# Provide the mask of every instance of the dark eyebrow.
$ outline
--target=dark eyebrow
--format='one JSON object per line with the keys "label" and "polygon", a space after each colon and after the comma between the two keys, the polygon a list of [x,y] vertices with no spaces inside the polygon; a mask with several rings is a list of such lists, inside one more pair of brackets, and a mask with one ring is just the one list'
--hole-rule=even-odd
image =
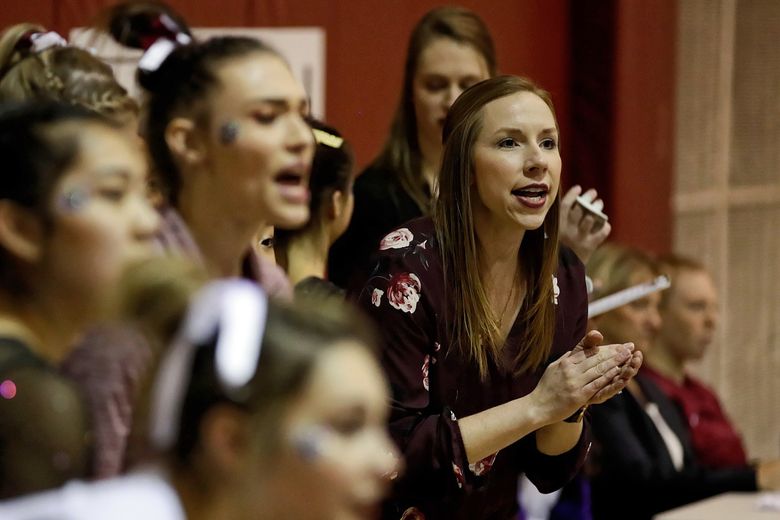
{"label": "dark eyebrow", "polygon": [[[521,129],[513,127],[502,127],[497,130],[494,134],[495,135],[503,133],[508,133],[525,135],[525,132]],[[558,135],[558,129],[553,127],[544,129],[538,134],[542,135]]]}
{"label": "dark eyebrow", "polygon": [[126,169],[119,167],[109,167],[98,168],[92,172],[96,174],[102,178],[109,177],[120,177],[127,181],[128,181],[133,177]]}
{"label": "dark eyebrow", "polygon": [[[251,105],[258,104],[269,104],[273,106],[278,109],[288,109],[295,103],[291,103],[289,99],[285,98],[256,98],[249,100],[247,104]],[[308,96],[300,99],[298,103],[302,108],[308,108],[309,104],[309,100]]]}
{"label": "dark eyebrow", "polygon": [[[427,80],[430,79],[449,79],[449,76],[436,72],[431,72],[420,75],[422,78]],[[457,81],[470,80],[479,80],[481,76],[474,74],[469,74],[471,73],[455,77]]]}

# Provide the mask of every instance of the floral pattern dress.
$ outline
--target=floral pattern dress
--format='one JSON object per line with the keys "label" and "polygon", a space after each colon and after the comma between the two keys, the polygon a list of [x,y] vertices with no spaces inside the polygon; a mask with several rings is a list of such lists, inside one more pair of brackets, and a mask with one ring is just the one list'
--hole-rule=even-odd
{"label": "floral pattern dress", "polygon": [[[536,449],[534,436],[530,435],[475,464],[468,463],[457,420],[528,394],[536,386],[543,370],[514,377],[491,364],[487,382],[482,381],[475,366],[467,362],[455,350],[449,351],[448,327],[444,320],[448,303],[442,265],[432,222],[428,217],[408,222],[382,239],[372,274],[359,294],[353,295],[378,324],[384,343],[380,359],[390,381],[393,396],[390,431],[406,457],[406,468],[384,510],[384,517],[395,519],[508,519],[517,516],[516,492],[518,475],[524,472],[544,493],[560,488],[574,476],[583,463],[589,446],[587,429],[573,450],[558,456],[546,456]],[[587,302],[584,267],[571,250],[562,249],[555,281],[556,329],[551,360],[574,347],[586,332]],[[519,316],[508,336],[504,352],[513,357],[520,346],[522,320]]]}

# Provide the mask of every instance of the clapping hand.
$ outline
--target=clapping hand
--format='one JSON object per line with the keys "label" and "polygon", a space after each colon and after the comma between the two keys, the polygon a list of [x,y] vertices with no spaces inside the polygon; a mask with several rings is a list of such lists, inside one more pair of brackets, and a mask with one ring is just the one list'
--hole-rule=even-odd
{"label": "clapping hand", "polygon": [[577,409],[587,405],[603,402],[621,391],[627,383],[637,372],[641,364],[642,356],[631,343],[602,345],[603,337],[598,331],[590,331],[576,347],[548,366],[534,392],[535,401],[549,423],[563,420],[573,414]]}

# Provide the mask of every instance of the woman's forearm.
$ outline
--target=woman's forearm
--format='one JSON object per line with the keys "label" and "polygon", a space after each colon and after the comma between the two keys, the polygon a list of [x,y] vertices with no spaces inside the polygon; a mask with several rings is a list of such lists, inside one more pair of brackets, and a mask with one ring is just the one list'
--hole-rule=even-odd
{"label": "woman's forearm", "polygon": [[[573,425],[562,421],[576,410],[588,403],[604,389],[610,388],[615,392],[626,383],[621,378],[624,364],[633,358],[630,346],[618,344],[594,346],[589,344],[601,340],[601,334],[587,335],[577,348],[565,354],[547,367],[535,389],[528,395],[461,419],[458,423],[469,463],[474,463],[497,452],[533,432],[542,429],[537,435],[537,447],[541,453],[554,456],[572,449],[581,435],[582,425]],[[631,376],[636,373],[632,365]],[[613,384],[618,379],[619,387]]]}
{"label": "woman's forearm", "polygon": [[458,423],[469,463],[474,463],[487,457],[510,445],[529,434],[547,425],[546,419],[534,403],[534,395],[530,394],[458,420]]}

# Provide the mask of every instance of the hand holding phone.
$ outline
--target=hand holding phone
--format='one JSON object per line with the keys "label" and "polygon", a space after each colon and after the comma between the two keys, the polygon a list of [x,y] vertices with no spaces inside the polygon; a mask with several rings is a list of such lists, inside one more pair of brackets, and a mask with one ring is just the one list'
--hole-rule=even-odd
{"label": "hand holding phone", "polygon": [[559,229],[559,239],[562,244],[572,249],[583,263],[587,263],[590,256],[608,236],[611,230],[607,215],[603,212],[604,204],[595,189],[590,189],[584,192],[580,186],[576,185],[569,189],[561,199]]}
{"label": "hand holding phone", "polygon": [[582,208],[586,215],[591,215],[595,220],[593,230],[595,231],[601,228],[608,220],[608,216],[603,211],[603,203],[600,199],[592,201],[584,195],[578,195],[575,200],[576,204]]}

